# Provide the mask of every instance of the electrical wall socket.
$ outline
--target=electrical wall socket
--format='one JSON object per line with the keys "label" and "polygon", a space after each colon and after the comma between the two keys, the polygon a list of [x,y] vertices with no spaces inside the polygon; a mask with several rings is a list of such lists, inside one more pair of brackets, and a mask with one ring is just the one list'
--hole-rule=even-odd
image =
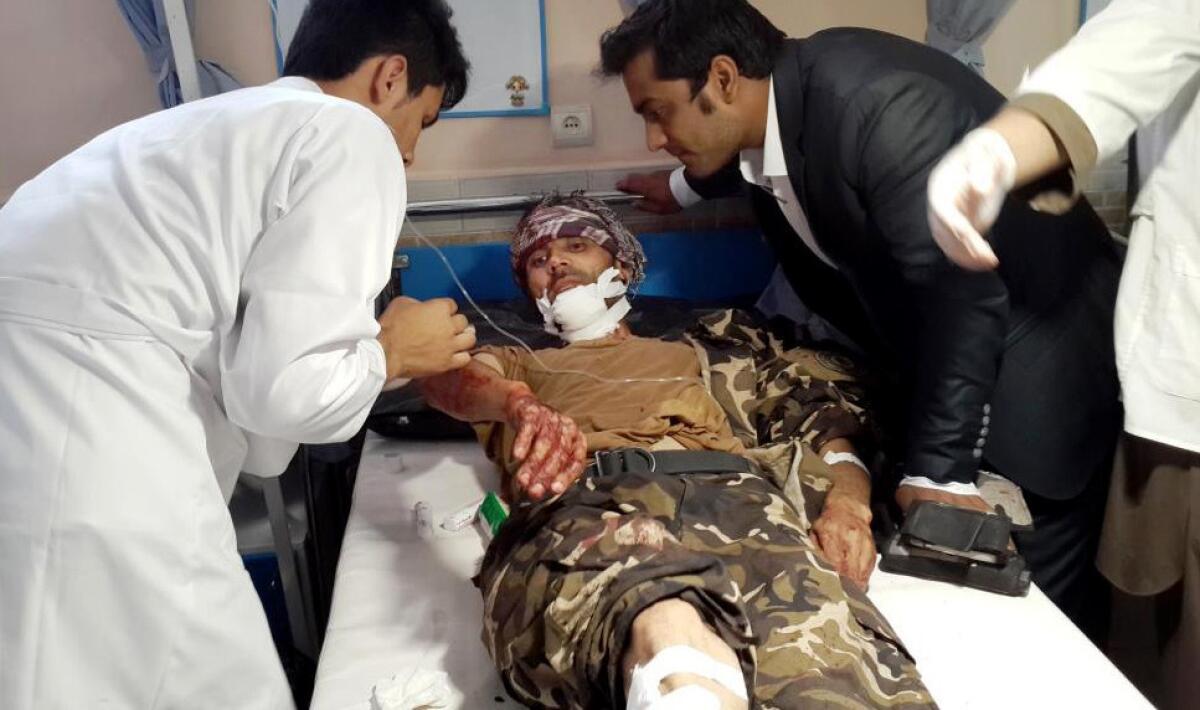
{"label": "electrical wall socket", "polygon": [[550,118],[555,147],[566,147],[587,146],[593,144],[593,130],[592,111],[590,105],[571,105],[567,106],[552,106]]}

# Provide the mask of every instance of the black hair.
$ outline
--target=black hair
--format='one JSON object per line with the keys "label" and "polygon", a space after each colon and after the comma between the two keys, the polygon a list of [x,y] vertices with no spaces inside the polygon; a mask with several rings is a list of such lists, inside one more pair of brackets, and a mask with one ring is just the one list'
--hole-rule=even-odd
{"label": "black hair", "polygon": [[370,57],[387,54],[402,54],[408,62],[409,95],[416,96],[428,85],[444,87],[442,110],[456,106],[466,92],[469,67],[456,31],[451,22],[452,12],[443,0],[311,0],[303,15],[287,53],[283,74],[301,76],[316,80],[337,80],[349,75]]}
{"label": "black hair", "polygon": [[664,80],[686,79],[690,81],[693,98],[707,82],[712,59],[718,55],[727,55],[734,60],[742,74],[753,79],[769,78],[786,36],[746,0],[648,0],[617,26],[605,32],[600,41],[601,60],[600,73],[605,76],[620,75],[631,61],[647,49],[652,49],[658,78]]}

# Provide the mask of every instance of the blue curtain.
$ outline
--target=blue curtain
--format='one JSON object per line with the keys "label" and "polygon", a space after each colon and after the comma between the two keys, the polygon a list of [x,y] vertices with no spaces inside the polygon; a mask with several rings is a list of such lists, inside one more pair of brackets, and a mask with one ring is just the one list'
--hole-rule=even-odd
{"label": "blue curtain", "polygon": [[983,42],[1010,8],[1014,0],[926,0],[928,25],[926,40],[929,45],[948,53],[981,75],[985,62],[982,50]]}
{"label": "blue curtain", "polygon": [[[183,103],[163,7],[161,0],[115,0],[143,51],[151,73],[156,77],[159,97],[164,109]],[[203,96],[209,96],[242,87],[237,80],[216,63],[199,59],[197,66],[200,88]],[[185,0],[190,27],[194,12],[194,0]]]}

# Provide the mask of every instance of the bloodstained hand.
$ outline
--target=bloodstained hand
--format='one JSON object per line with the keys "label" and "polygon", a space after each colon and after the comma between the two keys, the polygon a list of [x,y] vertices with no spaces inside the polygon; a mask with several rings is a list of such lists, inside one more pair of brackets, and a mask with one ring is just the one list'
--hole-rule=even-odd
{"label": "bloodstained hand", "polygon": [[537,501],[548,495],[559,495],[579,478],[585,468],[587,448],[585,438],[573,420],[545,405],[527,391],[514,391],[505,404],[506,419],[516,432],[512,455],[520,465],[515,478],[517,488],[533,501]]}
{"label": "bloodstained hand", "polygon": [[857,502],[830,495],[827,499],[820,516],[813,525],[813,532],[820,550],[840,576],[849,580],[865,591],[874,567],[876,550],[870,525],[872,516],[869,507]]}

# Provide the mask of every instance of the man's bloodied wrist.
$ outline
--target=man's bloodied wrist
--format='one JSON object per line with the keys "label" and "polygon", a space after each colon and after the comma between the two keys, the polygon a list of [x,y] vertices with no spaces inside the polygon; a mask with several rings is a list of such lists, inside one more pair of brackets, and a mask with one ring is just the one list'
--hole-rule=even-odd
{"label": "man's bloodied wrist", "polygon": [[838,494],[832,491],[826,498],[821,514],[831,513],[839,513],[849,515],[868,525],[873,518],[869,505],[851,496]]}
{"label": "man's bloodied wrist", "polygon": [[509,422],[512,422],[519,418],[521,411],[530,405],[538,405],[539,401],[526,384],[518,382],[507,395],[504,406],[504,415]]}

